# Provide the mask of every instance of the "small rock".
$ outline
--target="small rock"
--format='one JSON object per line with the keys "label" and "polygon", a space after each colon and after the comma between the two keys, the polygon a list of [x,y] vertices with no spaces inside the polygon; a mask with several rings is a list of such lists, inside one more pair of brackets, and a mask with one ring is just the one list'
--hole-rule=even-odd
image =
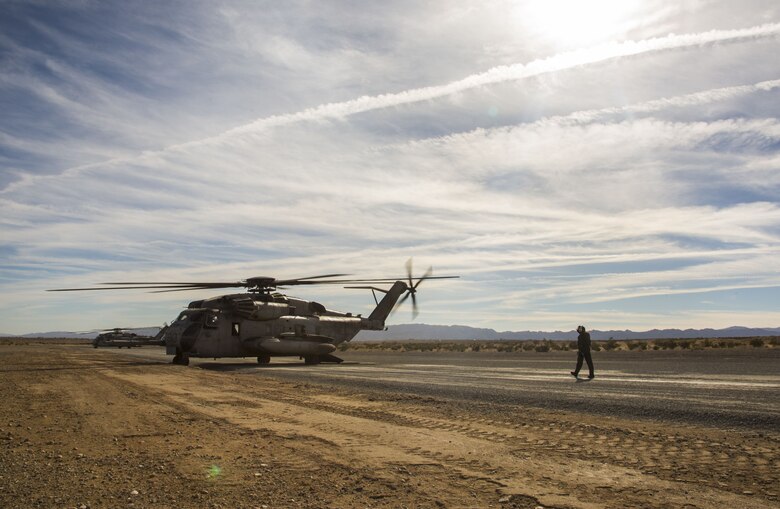
{"label": "small rock", "polygon": [[136,496],[140,494],[139,493],[138,490],[133,489],[130,493],[132,496]]}
{"label": "small rock", "polygon": [[754,493],[754,492],[747,490],[746,490],[741,493],[744,495],[753,495]]}
{"label": "small rock", "polygon": [[499,502],[502,503],[508,502],[511,500],[511,496],[504,496],[499,499]]}

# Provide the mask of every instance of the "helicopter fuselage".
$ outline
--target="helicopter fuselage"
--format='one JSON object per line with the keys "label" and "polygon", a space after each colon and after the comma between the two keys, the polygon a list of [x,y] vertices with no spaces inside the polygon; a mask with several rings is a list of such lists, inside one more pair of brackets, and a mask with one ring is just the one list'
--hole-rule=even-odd
{"label": "helicopter fuselage", "polygon": [[298,356],[313,364],[323,361],[340,362],[338,358],[330,355],[342,343],[350,341],[361,330],[383,330],[386,316],[398,298],[407,288],[405,283],[397,282],[369,318],[330,310],[317,302],[298,299],[275,293],[245,293],[228,295],[192,302],[166,330],[163,337],[167,353],[174,356],[174,362],[187,364],[186,357],[216,358],[257,356],[259,362],[268,362],[271,356]]}
{"label": "helicopter fuselage", "polygon": [[[207,290],[243,287],[249,292],[225,295],[191,302],[170,326],[163,327],[154,338],[145,339],[143,344],[165,344],[167,354],[174,356],[172,363],[187,365],[191,356],[208,358],[257,356],[258,363],[268,363],[272,356],[300,356],[309,364],[324,362],[343,362],[332,354],[340,344],[352,340],[360,330],[383,330],[387,318],[395,307],[400,305],[411,297],[414,318],[417,313],[416,291],[421,282],[427,279],[451,279],[459,276],[432,276],[432,266],[415,282],[412,275],[412,259],[406,262],[408,284],[401,278],[342,278],[348,274],[328,274],[289,279],[278,279],[271,277],[254,277],[239,281],[137,282],[119,282],[99,283],[97,287],[52,289],[47,291],[58,292],[105,290],[153,289],[161,292]],[[319,303],[290,297],[276,292],[277,288],[306,285],[328,285],[349,284],[346,288],[371,290],[378,303],[368,317],[329,310]],[[393,284],[387,291],[376,285]],[[376,292],[383,293],[384,297],[378,301]]]}

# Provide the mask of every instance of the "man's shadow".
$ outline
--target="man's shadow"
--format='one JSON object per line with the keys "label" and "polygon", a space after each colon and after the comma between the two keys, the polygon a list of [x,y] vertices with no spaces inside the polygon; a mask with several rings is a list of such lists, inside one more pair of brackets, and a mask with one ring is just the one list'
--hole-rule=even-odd
{"label": "man's shadow", "polygon": [[577,378],[576,381],[576,383],[585,383],[590,382],[594,379],[586,378]]}

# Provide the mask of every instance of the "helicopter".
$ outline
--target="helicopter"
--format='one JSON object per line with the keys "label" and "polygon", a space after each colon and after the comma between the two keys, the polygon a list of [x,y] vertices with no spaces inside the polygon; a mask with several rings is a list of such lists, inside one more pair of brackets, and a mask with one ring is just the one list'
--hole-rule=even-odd
{"label": "helicopter", "polygon": [[118,328],[106,329],[96,336],[92,342],[93,348],[103,347],[132,348],[132,347],[148,345],[163,345],[162,338],[168,326],[163,326],[155,337],[150,336],[140,335],[129,331],[136,330],[132,328]]}
{"label": "helicopter", "polygon": [[[305,364],[340,363],[344,360],[332,354],[340,344],[351,341],[360,330],[385,330],[385,319],[411,296],[414,318],[418,313],[416,295],[418,286],[426,279],[452,279],[460,276],[432,276],[432,266],[415,282],[412,275],[412,259],[406,263],[407,278],[387,278],[343,279],[349,274],[329,274],[290,279],[279,279],[261,276],[233,282],[126,282],[100,283],[101,287],[55,289],[50,291],[149,289],[155,293],[244,287],[247,291],[193,301],[157,337],[166,348],[166,354],[174,356],[170,363],[187,366],[191,358],[235,358],[256,357],[259,364],[268,364],[274,356],[296,356],[303,359]],[[288,296],[277,291],[286,286],[347,284],[346,289],[371,289],[376,306],[369,316],[329,310],[321,303]],[[389,290],[373,286],[391,284]],[[377,298],[377,292],[384,295],[381,300]]]}

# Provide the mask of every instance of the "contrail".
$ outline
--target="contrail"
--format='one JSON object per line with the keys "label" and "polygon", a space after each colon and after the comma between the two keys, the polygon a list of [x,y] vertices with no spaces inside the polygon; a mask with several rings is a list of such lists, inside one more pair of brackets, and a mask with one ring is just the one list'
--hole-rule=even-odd
{"label": "contrail", "polygon": [[550,124],[583,123],[591,122],[610,115],[625,113],[649,113],[673,107],[681,107],[699,105],[735,98],[763,91],[769,91],[780,88],[780,79],[760,82],[755,84],[711,89],[684,95],[658,99],[625,106],[581,111],[565,115],[548,117],[538,120],[533,124]]}
{"label": "contrail", "polygon": [[[162,153],[180,151],[208,144],[221,142],[232,137],[262,131],[269,128],[305,121],[340,118],[368,111],[435,99],[483,86],[518,80],[619,58],[667,50],[679,49],[723,42],[733,42],[770,37],[780,34],[780,23],[772,23],[742,29],[718,30],[692,34],[670,35],[638,41],[615,42],[594,47],[568,52],[529,62],[495,67],[481,73],[471,75],[457,81],[442,85],[412,89],[397,93],[366,96],[343,102],[325,104],[294,113],[267,117],[229,130],[211,137],[175,145],[141,154],[130,158],[121,158],[65,169],[58,177],[109,164],[121,163],[156,156]],[[10,184],[0,194],[6,194],[21,186],[50,176],[27,176],[21,180]]]}
{"label": "contrail", "polygon": [[[591,48],[562,53],[548,58],[535,60],[529,63],[495,67],[483,72],[443,85],[413,89],[397,93],[363,97],[343,102],[325,104],[295,113],[268,117],[227,131],[214,138],[221,138],[261,130],[265,128],[301,121],[343,117],[367,111],[435,99],[482,86],[518,80],[618,58],[665,50],[684,48],[722,42],[729,42],[773,36],[780,33],[780,22],[743,29],[717,30],[695,34],[673,35],[639,41],[627,41],[619,43],[611,43]],[[191,144],[186,143],[177,146],[182,148]]]}
{"label": "contrail", "polygon": [[[424,139],[414,142],[418,146],[423,146],[439,144],[443,141],[458,138],[469,139],[476,136],[483,136],[488,133],[503,132],[509,132],[537,127],[562,127],[592,123],[613,115],[621,115],[639,113],[650,113],[671,108],[700,105],[737,98],[759,92],[771,91],[780,88],[780,79],[765,81],[753,84],[719,88],[706,90],[683,95],[651,100],[622,106],[576,111],[568,114],[543,117],[533,121],[498,127],[488,128],[477,128],[470,131],[462,132]],[[401,142],[395,145],[386,145],[377,150],[383,150],[389,148],[407,146],[410,142]],[[778,126],[773,121],[772,126]]]}

